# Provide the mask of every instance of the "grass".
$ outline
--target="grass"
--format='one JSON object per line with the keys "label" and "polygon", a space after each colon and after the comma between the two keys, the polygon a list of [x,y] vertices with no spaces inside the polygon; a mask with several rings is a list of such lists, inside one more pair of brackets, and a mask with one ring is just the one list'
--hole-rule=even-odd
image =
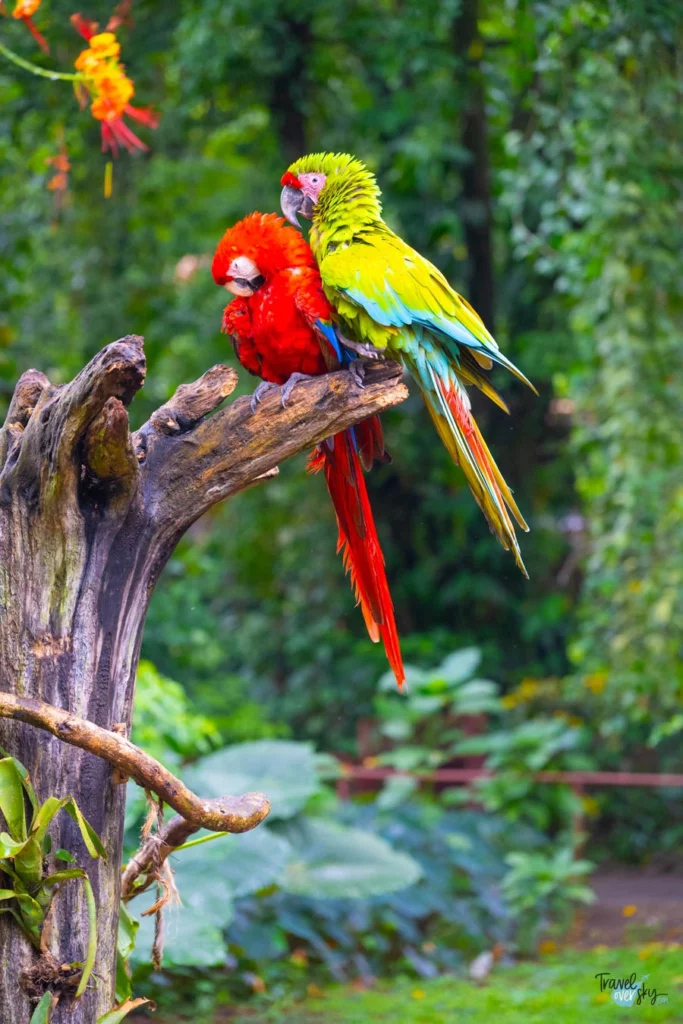
{"label": "grass", "polygon": [[[372,989],[359,991],[351,987],[333,987],[302,1002],[279,1004],[267,1010],[250,1009],[228,1019],[238,1024],[416,1024],[560,1024],[592,1024],[612,1020],[628,1022],[683,1022],[683,948],[651,943],[640,948],[616,949],[598,948],[588,951],[567,951],[510,967],[496,966],[485,986],[478,987],[463,979],[445,978],[419,983],[407,980],[391,983],[380,983]],[[612,976],[648,975],[646,986],[668,996],[668,1003],[651,1005],[646,1001],[628,1008],[615,1005],[608,990],[601,992],[597,972],[610,972]]]}

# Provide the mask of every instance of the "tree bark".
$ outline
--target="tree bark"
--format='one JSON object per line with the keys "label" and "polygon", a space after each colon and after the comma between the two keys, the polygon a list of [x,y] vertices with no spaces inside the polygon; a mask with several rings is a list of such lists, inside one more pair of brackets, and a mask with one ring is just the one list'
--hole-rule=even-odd
{"label": "tree bark", "polygon": [[44,375],[31,369],[19,380],[0,440],[0,690],[23,700],[24,714],[0,719],[0,745],[26,765],[39,798],[72,796],[103,841],[107,861],[89,858],[76,824],[65,814],[57,816],[51,829],[52,850],[67,849],[87,872],[94,889],[98,916],[98,952],[93,979],[81,999],[46,967],[83,961],[87,938],[87,915],[82,886],[67,881],[56,894],[43,932],[44,957],[31,947],[9,914],[0,914],[0,1021],[4,1024],[27,1024],[42,987],[60,996],[50,1024],[91,1024],[114,1006],[115,957],[119,907],[125,786],[117,784],[113,765],[69,740],[69,726],[51,735],[30,723],[38,700],[125,738],[130,731],[135,679],[145,615],[154,585],[182,533],[213,504],[276,473],[278,463],[328,436],[404,399],[407,393],[395,363],[370,367],[362,390],[342,371],[298,385],[284,409],[277,394],[268,395],[253,415],[245,398],[208,417],[235,388],[236,373],[225,365],[212,368],[195,384],[186,385],[133,436],[129,433],[126,407],[145,380],[142,338],[131,336],[105,347],[68,385],[53,387]]}

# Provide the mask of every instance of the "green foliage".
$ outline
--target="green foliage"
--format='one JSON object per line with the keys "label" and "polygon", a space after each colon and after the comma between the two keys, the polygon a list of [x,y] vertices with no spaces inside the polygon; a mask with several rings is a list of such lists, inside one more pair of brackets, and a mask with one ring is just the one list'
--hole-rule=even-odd
{"label": "green foliage", "polygon": [[319,899],[367,899],[372,896],[406,888],[417,881],[421,873],[418,865],[410,856],[393,851],[382,838],[359,829],[345,827],[332,822],[314,819],[289,828],[286,834],[293,847],[294,856],[288,864],[281,886],[287,892]]}
{"label": "green foliage", "polygon": [[[680,767],[682,587],[680,277],[681,192],[678,151],[680,5],[671,0],[496,0],[479,9],[470,0],[401,4],[321,0],[294,8],[288,0],[181,0],[176,6],[136,0],[135,29],[123,31],[124,58],[140,93],[163,108],[150,156],[116,163],[113,198],[101,198],[102,162],[95,124],[77,111],[70,88],[30,77],[0,64],[0,401],[6,406],[19,372],[38,364],[58,383],[68,379],[96,349],[132,329],[145,335],[149,374],[132,411],[136,425],[181,382],[233,356],[218,329],[223,298],[209,278],[211,252],[225,226],[253,208],[277,209],[280,175],[289,160],[309,148],[349,149],[366,159],[380,176],[388,221],[469,295],[481,268],[470,229],[485,222],[490,204],[496,332],[507,353],[539,386],[539,400],[500,374],[497,378],[512,418],[477,400],[474,412],[532,527],[524,552],[532,581],[524,581],[491,538],[460,474],[448,459],[416,397],[384,418],[393,461],[368,478],[413,687],[405,701],[374,682],[385,665],[381,650],[367,638],[335,552],[335,522],[321,482],[287,464],[278,479],[212,512],[180,544],[153,598],[143,652],[158,668],[142,665],[136,739],[172,768],[202,757],[191,771],[215,792],[205,764],[236,792],[251,776],[219,742],[310,740],[330,751],[353,751],[357,718],[377,712],[393,747],[382,759],[401,768],[432,768],[458,751],[485,753],[498,776],[478,789],[489,818],[420,801],[406,777],[384,788],[378,805],[344,810],[344,825],[381,836],[422,866],[422,878],[406,890],[358,903],[293,895],[281,887],[288,868],[270,865],[302,822],[339,823],[333,797],[315,783],[307,789],[313,748],[298,747],[298,770],[280,766],[275,751],[249,745],[250,757],[271,752],[256,781],[275,795],[271,847],[242,860],[264,884],[259,891],[236,894],[229,852],[262,841],[239,836],[187,849],[176,858],[197,857],[195,874],[228,878],[220,907],[196,911],[233,966],[229,989],[248,991],[247,977],[266,965],[276,985],[303,973],[288,962],[296,942],[317,965],[350,976],[385,969],[425,974],[435,965],[423,954],[421,943],[438,939],[437,970],[451,970],[456,957],[503,937],[515,941],[509,909],[500,895],[506,843],[486,832],[487,822],[509,836],[518,853],[531,825],[559,844],[564,857],[577,798],[566,787],[539,787],[530,778],[538,767]],[[680,848],[680,798],[670,791],[601,796],[600,850],[634,859]],[[41,26],[66,66],[81,47],[64,0],[41,7]],[[476,650],[505,695],[523,679],[558,680],[548,701],[511,705],[474,677]],[[64,129],[71,159],[70,191],[60,207],[46,189],[46,162]],[[489,716],[492,734],[464,740],[452,716],[479,711]],[[591,999],[574,987],[571,1004],[554,996],[550,1012],[591,1015]],[[463,130],[479,112],[488,162],[468,148]],[[6,42],[33,56],[34,47],[21,24],[5,21]],[[195,1004],[216,988],[200,968],[187,968]],[[461,49],[461,13],[474,14],[479,36],[466,54]],[[518,1017],[548,1011],[548,999],[532,991]],[[7,811],[20,831],[25,799],[8,795]],[[96,0],[87,13],[104,21],[112,6]],[[503,1019],[503,997],[494,999],[486,1019]],[[488,194],[467,194],[467,180],[474,174]],[[131,823],[141,811],[129,799]]]}
{"label": "green foliage", "polygon": [[170,768],[175,768],[188,760],[207,753],[222,742],[220,733],[216,725],[210,718],[192,711],[185,692],[179,684],[161,675],[152,663],[142,660],[139,666],[136,683],[135,716],[132,741]]}
{"label": "green foliage", "polygon": [[120,906],[119,923],[117,939],[116,988],[116,998],[117,1004],[123,1004],[132,997],[132,986],[130,976],[129,961],[135,947],[136,939],[139,926],[139,922],[129,914],[126,904],[122,902]]}
{"label": "green foliage", "polygon": [[[94,858],[106,856],[100,840],[71,797],[60,798],[49,797],[40,806],[24,766],[13,757],[5,756],[0,762],[0,809],[10,833],[0,831],[0,869],[12,884],[11,888],[0,889],[0,902],[11,904],[2,908],[0,913],[10,913],[33,945],[39,950],[43,925],[51,904],[55,887],[64,882],[78,879],[83,886],[88,910],[88,938],[85,958],[76,996],[84,992],[93,971],[97,947],[97,924],[94,894],[86,872],[80,868],[61,869],[47,873],[45,863],[51,852],[50,826],[57,813],[63,809],[75,820],[89,855]],[[73,860],[71,856],[60,849],[54,859]],[[46,1003],[42,1010],[47,1014],[50,1008]]]}
{"label": "green foliage", "polygon": [[[415,772],[436,768],[452,759],[464,734],[462,728],[454,723],[457,717],[483,715],[499,710],[498,687],[493,682],[474,677],[481,660],[481,652],[475,648],[466,648],[447,656],[441,664],[432,670],[406,665],[406,694],[397,693],[393,674],[385,673],[379,681],[375,707],[381,736],[392,744],[391,748],[378,756],[377,763],[395,768],[399,772]],[[406,775],[397,775],[386,782],[380,798],[380,806],[388,810],[410,798],[417,788],[417,779]]]}
{"label": "green foliage", "polygon": [[[131,410],[136,424],[180,383],[233,356],[219,329],[224,298],[210,278],[209,259],[225,226],[252,209],[277,210],[280,174],[291,158],[307,148],[348,148],[368,160],[380,175],[389,222],[440,266],[463,292],[475,267],[464,243],[463,218],[477,216],[476,203],[461,198],[462,171],[471,160],[458,135],[471,64],[456,48],[459,4],[433,1],[399,8],[392,0],[380,18],[373,3],[325,0],[294,12],[287,0],[269,0],[267,7],[186,0],[166,8],[139,0],[133,30],[121,29],[123,58],[141,97],[157,103],[163,115],[148,156],[116,162],[112,199],[101,198],[102,164],[94,121],[78,111],[71,90],[0,64],[0,158],[3,162],[0,351],[0,388],[6,399],[17,373],[36,362],[58,382],[67,379],[98,346],[132,329],[146,336],[148,383]],[[452,650],[473,642],[485,650],[491,669],[507,686],[523,673],[556,674],[566,670],[565,641],[572,627],[573,591],[555,583],[569,545],[560,523],[573,504],[570,460],[559,447],[565,431],[546,419],[552,375],[566,359],[557,319],[539,326],[536,309],[546,284],[510,254],[504,215],[496,231],[498,333],[510,356],[528,370],[544,395],[538,403],[502,374],[497,382],[512,406],[513,420],[477,401],[482,427],[534,530],[525,550],[533,580],[526,584],[491,537],[458,469],[450,464],[417,397],[386,417],[386,435],[395,462],[372,473],[369,483],[407,659],[418,665],[434,664]],[[383,652],[369,641],[335,551],[336,524],[321,481],[307,478],[300,463],[283,467],[280,478],[206,517],[173,556],[154,598],[144,637],[144,655],[190,693],[196,711],[211,716],[226,742],[290,735],[340,750],[351,745],[357,714],[371,714],[375,679],[384,666]],[[497,3],[487,15],[487,35],[493,36],[486,73],[491,83],[491,155],[502,159],[503,115],[497,116],[509,49],[496,42],[512,38],[509,8]],[[67,21],[73,9],[65,0],[52,0],[40,13],[60,66],[69,64],[82,45]],[[70,192],[58,210],[46,188],[45,158],[54,152],[63,127],[71,158]],[[23,25],[7,22],[8,44],[33,56]],[[104,20],[108,8],[97,2],[88,13]],[[254,387],[242,372],[242,390]]]}
{"label": "green foliage", "polygon": [[129,1000],[100,1017],[94,1024],[119,1024],[131,1011],[143,1005],[149,1001],[141,997],[140,999]]}
{"label": "green foliage", "polygon": [[[449,716],[485,714],[499,709],[497,686],[488,680],[476,678],[475,673],[481,661],[481,652],[475,648],[467,648],[450,654],[435,670],[423,670],[410,665],[406,666],[407,691],[405,695],[398,694],[390,672],[382,676],[378,685],[379,694],[375,701],[375,709],[381,720],[380,730],[383,736],[403,744],[396,753],[406,755],[405,764],[392,758],[391,754],[382,759],[384,763],[407,769],[425,766],[435,767],[453,755],[449,742],[458,734],[444,733],[442,726]],[[408,750],[415,750],[414,760],[407,757]],[[419,758],[417,752],[420,747],[423,752]]]}
{"label": "green foliage", "polygon": [[54,997],[49,991],[44,993],[37,1005],[31,1017],[29,1024],[49,1024],[51,1013],[54,1003]]}
{"label": "green foliage", "polygon": [[[280,891],[324,900],[344,895],[355,900],[411,886],[419,876],[420,868],[410,856],[394,851],[383,838],[318,817],[321,807],[317,762],[310,745],[283,741],[261,741],[227,748],[200,759],[185,775],[188,783],[203,797],[263,789],[271,798],[272,810],[267,823],[248,833],[234,836],[201,835],[178,852],[174,865],[182,906],[168,910],[165,962],[171,967],[189,968],[206,967],[222,963],[227,955],[226,937],[234,919],[236,901],[256,893]],[[135,951],[136,960],[144,962],[153,934],[153,921],[143,917]],[[121,939],[129,948],[134,938],[129,920]]]}
{"label": "green foliage", "polygon": [[576,903],[588,904],[595,899],[594,892],[580,880],[591,872],[595,866],[589,861],[575,859],[569,847],[550,852],[512,852],[506,858],[509,869],[502,882],[502,891],[513,913],[517,916],[519,931],[519,942],[522,952],[531,952],[535,949],[539,934],[551,924],[560,932],[567,925],[572,905]]}
{"label": "green foliage", "polygon": [[[680,224],[683,213],[683,192],[680,186],[680,79],[676,66],[676,35],[681,23],[673,5],[661,4],[660,16],[645,18],[639,5],[566,2],[539,6],[537,31],[553,41],[531,66],[537,73],[533,132],[513,131],[507,137],[510,168],[505,174],[504,201],[511,212],[516,251],[553,279],[556,293],[550,304],[568,317],[573,341],[572,358],[555,378],[559,394],[574,407],[573,450],[577,466],[577,485],[585,516],[584,541],[589,550],[578,632],[570,652],[578,673],[605,672],[607,683],[600,713],[600,732],[613,743],[631,721],[649,727],[678,709],[683,683],[680,652],[683,641],[683,511],[680,473],[683,427],[680,413],[683,384],[679,346],[683,317],[676,284],[680,277]],[[566,89],[567,67],[572,66],[572,88]]]}
{"label": "green foliage", "polygon": [[310,744],[265,740],[231,746],[202,759],[185,773],[188,785],[206,797],[218,797],[225,794],[259,790],[267,793],[271,803],[271,818],[288,818],[300,811],[308,799],[319,789],[313,748]]}

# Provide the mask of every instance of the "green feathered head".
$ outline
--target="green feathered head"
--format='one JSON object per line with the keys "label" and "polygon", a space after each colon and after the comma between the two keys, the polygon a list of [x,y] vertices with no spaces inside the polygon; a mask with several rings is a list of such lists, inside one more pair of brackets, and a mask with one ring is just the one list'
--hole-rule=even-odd
{"label": "green feathered head", "polygon": [[375,177],[360,160],[348,154],[317,153],[305,156],[291,164],[281,180],[282,185],[281,204],[284,215],[292,223],[299,226],[297,214],[312,218],[315,226],[338,229],[343,235],[381,220],[380,191]]}

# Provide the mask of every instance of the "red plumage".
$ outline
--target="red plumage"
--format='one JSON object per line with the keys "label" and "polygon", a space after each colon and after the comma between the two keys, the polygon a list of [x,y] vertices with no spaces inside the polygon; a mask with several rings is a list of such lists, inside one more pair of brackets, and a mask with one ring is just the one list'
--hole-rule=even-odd
{"label": "red plumage", "polygon": [[[217,248],[212,265],[213,278],[219,286],[229,283],[232,262],[244,256],[254,264],[264,281],[252,295],[234,298],[224,310],[223,330],[232,336],[238,360],[249,372],[280,386],[295,373],[317,376],[339,366],[338,357],[317,324],[331,325],[335,314],[325,296],[313,254],[303,236],[274,214],[253,213],[226,231]],[[386,460],[381,425],[376,416],[320,444],[309,459],[309,470],[323,470],[338,522],[339,544],[372,641],[383,640],[388,659],[400,687],[405,679],[393,608],[380,545],[361,467],[370,468],[374,460]]]}

